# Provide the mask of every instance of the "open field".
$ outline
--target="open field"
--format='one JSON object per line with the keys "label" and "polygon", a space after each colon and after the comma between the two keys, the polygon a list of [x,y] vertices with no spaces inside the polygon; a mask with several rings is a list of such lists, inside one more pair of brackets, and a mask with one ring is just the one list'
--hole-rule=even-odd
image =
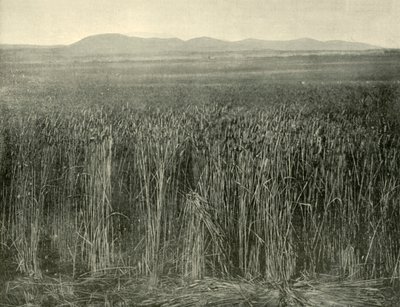
{"label": "open field", "polygon": [[18,58],[3,49],[0,62],[0,268],[1,302],[13,306],[102,306],[192,306],[196,304],[220,306],[397,306],[400,272],[400,62],[397,53],[272,56],[257,54],[228,54],[188,55],[173,58],[116,60],[64,59],[22,53]]}

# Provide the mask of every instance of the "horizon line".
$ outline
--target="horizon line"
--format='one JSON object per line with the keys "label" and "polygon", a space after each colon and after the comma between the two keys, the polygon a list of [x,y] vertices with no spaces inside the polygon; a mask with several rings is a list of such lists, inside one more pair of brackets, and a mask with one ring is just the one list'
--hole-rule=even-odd
{"label": "horizon line", "polygon": [[92,37],[104,35],[118,35],[131,38],[152,39],[158,39],[162,40],[177,39],[181,41],[186,42],[196,39],[204,38],[211,39],[224,42],[232,43],[244,41],[249,40],[268,41],[281,42],[286,42],[302,40],[308,40],[321,42],[325,43],[330,42],[338,42],[357,43],[369,45],[381,49],[400,49],[400,48],[396,47],[384,47],[370,43],[359,41],[352,41],[339,39],[321,40],[310,37],[304,36],[297,38],[289,39],[285,40],[271,39],[265,39],[250,37],[245,38],[236,40],[230,40],[217,38],[210,36],[205,35],[192,37],[187,39],[183,39],[176,36],[166,37],[148,36],[132,35],[124,34],[117,32],[103,32],[105,33],[100,33],[88,35],[77,40],[71,43],[59,44],[52,44],[18,43],[4,43],[0,42],[0,46],[16,46],[39,47],[67,47],[87,38]]}

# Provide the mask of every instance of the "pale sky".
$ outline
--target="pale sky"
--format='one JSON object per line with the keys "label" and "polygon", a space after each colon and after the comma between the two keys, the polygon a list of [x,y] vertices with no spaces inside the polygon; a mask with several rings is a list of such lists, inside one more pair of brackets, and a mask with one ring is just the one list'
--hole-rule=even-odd
{"label": "pale sky", "polygon": [[228,40],[237,40],[247,38],[254,38],[272,40],[285,40],[306,37],[322,40],[330,40],[335,39],[364,42],[386,47],[400,48],[400,0],[0,0],[0,43],[19,44],[69,44],[90,35],[104,33],[140,34],[140,36],[168,36],[186,39],[202,36],[208,36]]}

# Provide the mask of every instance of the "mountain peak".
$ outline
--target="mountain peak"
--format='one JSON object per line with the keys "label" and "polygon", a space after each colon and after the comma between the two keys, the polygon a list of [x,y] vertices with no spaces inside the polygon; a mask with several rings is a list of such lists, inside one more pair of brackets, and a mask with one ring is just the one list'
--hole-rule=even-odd
{"label": "mountain peak", "polygon": [[300,38],[292,40],[292,41],[305,42],[321,42],[319,41],[318,40],[306,37],[301,37],[303,38]]}
{"label": "mountain peak", "polygon": [[223,41],[215,38],[214,38],[206,36],[200,36],[202,37],[198,37],[192,38],[186,41],[186,42],[199,41]]}
{"label": "mountain peak", "polygon": [[130,38],[127,36],[122,34],[116,33],[103,33],[101,34],[96,34],[88,36],[82,39],[75,43],[74,44],[87,40],[98,39],[116,39],[121,38],[125,39]]}

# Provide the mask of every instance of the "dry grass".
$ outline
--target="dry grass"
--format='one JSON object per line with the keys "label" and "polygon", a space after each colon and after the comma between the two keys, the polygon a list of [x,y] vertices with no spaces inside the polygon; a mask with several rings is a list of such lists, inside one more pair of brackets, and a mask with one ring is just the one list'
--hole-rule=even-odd
{"label": "dry grass", "polygon": [[39,280],[28,278],[21,278],[9,283],[1,296],[7,306],[162,306],[305,306],[395,306],[400,302],[399,297],[393,296],[393,289],[385,285],[385,280],[374,280],[358,282],[318,281],[309,282],[303,281],[288,285],[278,283],[258,282],[251,282],[243,280],[221,280],[213,278],[207,278],[185,282],[179,279],[160,278],[158,288],[151,287],[151,277],[135,279],[121,274],[98,275],[71,280],[66,277],[54,278],[46,278]]}

